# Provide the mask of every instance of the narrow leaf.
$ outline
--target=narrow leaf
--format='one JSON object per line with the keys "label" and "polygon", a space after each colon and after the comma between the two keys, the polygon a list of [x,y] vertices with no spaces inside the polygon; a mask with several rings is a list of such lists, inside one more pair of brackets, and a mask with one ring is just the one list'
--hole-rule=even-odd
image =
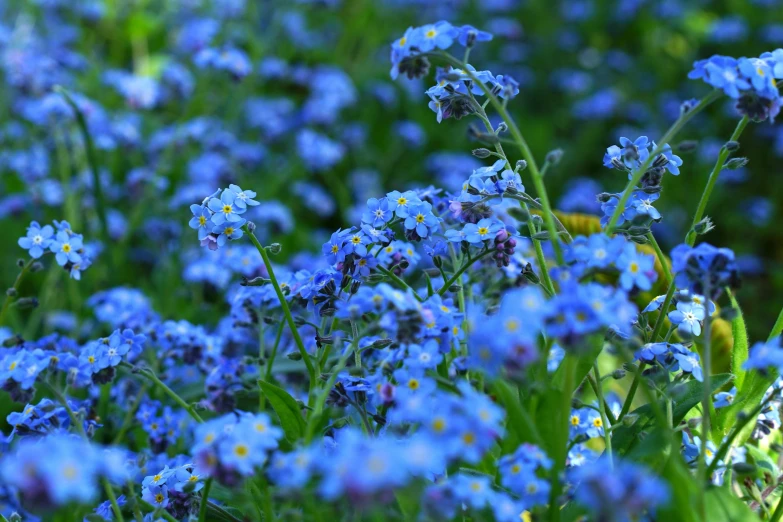
{"label": "narrow leaf", "polygon": [[269,402],[279,417],[281,426],[285,433],[286,438],[293,443],[300,439],[304,434],[306,425],[299,405],[296,400],[283,389],[259,379],[258,383]]}
{"label": "narrow leaf", "polygon": [[733,308],[737,311],[736,317],[731,321],[731,325],[733,338],[733,346],[731,360],[731,366],[732,372],[735,376],[735,384],[739,390],[745,381],[746,373],[742,366],[748,357],[749,345],[747,331],[743,315],[738,303],[731,292],[727,291],[729,297]]}

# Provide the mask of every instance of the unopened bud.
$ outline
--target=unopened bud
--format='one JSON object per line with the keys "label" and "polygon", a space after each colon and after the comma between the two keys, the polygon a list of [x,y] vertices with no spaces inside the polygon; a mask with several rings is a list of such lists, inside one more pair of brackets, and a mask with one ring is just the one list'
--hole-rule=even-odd
{"label": "unopened bud", "polygon": [[345,417],[344,417],[336,419],[332,423],[332,427],[337,428],[335,429],[340,429],[348,425],[349,423],[349,419]]}
{"label": "unopened bud", "polygon": [[262,286],[266,284],[271,282],[271,280],[262,277],[258,277],[251,279],[246,278],[248,277],[243,277],[240,283],[241,286]]}
{"label": "unopened bud", "polygon": [[694,232],[699,235],[703,235],[711,231],[715,228],[714,224],[709,216],[706,217],[699,221],[693,228]]}
{"label": "unopened bud", "polygon": [[286,357],[291,360],[297,361],[302,360],[302,354],[298,352],[292,352],[288,354],[287,353]]}
{"label": "unopened bud", "polygon": [[737,141],[727,141],[723,146],[727,151],[732,152],[737,151],[740,147],[740,143]]}
{"label": "unopened bud", "polygon": [[17,290],[15,288],[11,287],[6,290],[6,294],[7,296],[12,298],[17,296],[18,294]]}
{"label": "unopened bud", "polygon": [[250,221],[249,221],[245,224],[246,230],[247,228],[248,233],[254,233],[256,226],[254,222]]}
{"label": "unopened bud", "polygon": [[611,375],[613,379],[618,380],[623,379],[626,375],[626,371],[622,369],[617,369],[611,373]]}
{"label": "unopened bud", "polygon": [[508,125],[504,122],[500,122],[495,131],[496,134],[499,134],[508,131]]}
{"label": "unopened bud", "polygon": [[687,424],[688,428],[693,429],[697,428],[701,423],[702,419],[699,417],[694,417],[687,420]]}
{"label": "unopened bud", "polygon": [[459,292],[462,288],[462,286],[458,284],[453,284],[449,287],[449,291],[455,293]]}
{"label": "unopened bud", "polygon": [[555,149],[549,152],[548,152],[545,158],[545,162],[553,166],[559,164],[563,156],[564,152],[562,149]]}
{"label": "unopened bud", "polygon": [[732,469],[739,475],[753,475],[756,471],[756,466],[752,464],[745,462],[738,462],[732,465]]}
{"label": "unopened bud", "polygon": [[678,152],[685,153],[694,151],[698,146],[698,141],[694,140],[686,140],[679,143],[677,148]]}
{"label": "unopened bud", "polygon": [[21,310],[30,309],[38,307],[39,302],[37,298],[33,297],[24,297],[16,301],[15,306]]}
{"label": "unopened bud", "polygon": [[438,268],[442,268],[443,264],[442,258],[439,256],[434,256],[433,259],[433,264]]}
{"label": "unopened bud", "polygon": [[30,272],[32,273],[36,273],[41,271],[44,269],[44,265],[41,262],[37,261],[35,263],[34,261],[30,267]]}
{"label": "unopened bud", "polygon": [[17,267],[22,268],[24,267],[26,263],[24,259],[18,259],[16,263]]}
{"label": "unopened bud", "polygon": [[524,171],[527,167],[527,161],[525,160],[518,160],[516,163],[515,172],[520,172]]}
{"label": "unopened bud", "polygon": [[744,167],[749,161],[749,159],[745,157],[739,157],[737,158],[733,158],[729,160],[725,163],[724,167],[731,170],[735,170]]}
{"label": "unopened bud", "polygon": [[376,339],[370,346],[374,349],[380,349],[385,348],[391,345],[394,342],[390,339]]}
{"label": "unopened bud", "polygon": [[488,149],[484,148],[473,149],[472,153],[475,157],[480,158],[485,158],[489,157],[491,153]]}
{"label": "unopened bud", "polygon": [[607,193],[599,193],[596,197],[597,201],[600,203],[606,203],[610,201],[611,199],[615,197],[613,194]]}
{"label": "unopened bud", "polygon": [[270,252],[271,254],[276,255],[280,253],[282,249],[281,245],[278,243],[274,243],[266,247],[266,250]]}
{"label": "unopened bud", "polygon": [[535,284],[540,284],[540,279],[535,272],[530,263],[527,263],[522,270],[522,274],[530,283]]}

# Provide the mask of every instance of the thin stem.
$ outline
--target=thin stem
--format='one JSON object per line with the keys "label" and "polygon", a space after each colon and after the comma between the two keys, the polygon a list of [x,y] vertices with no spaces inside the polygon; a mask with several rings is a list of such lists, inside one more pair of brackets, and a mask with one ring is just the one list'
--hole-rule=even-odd
{"label": "thin stem", "polygon": [[134,401],[128,410],[124,418],[120,428],[113,440],[113,444],[117,444],[122,441],[125,434],[131,426],[134,416],[139,407],[146,392],[146,385],[142,385],[138,394]]}
{"label": "thin stem", "polygon": [[207,500],[206,503],[210,509],[211,509],[222,516],[227,518],[232,521],[237,522],[243,522],[242,520],[233,515],[222,507],[218,505],[211,501]]}
{"label": "thin stem", "polygon": [[768,342],[780,335],[783,330],[783,307],[772,329],[768,338]]}
{"label": "thin stem", "polygon": [[[695,213],[691,228],[688,233],[686,239],[686,243],[691,246],[694,244],[697,235],[693,228],[703,217],[711,194],[721,172],[724,168],[725,164],[730,152],[726,147],[722,147],[717,160],[711,172]],[[745,115],[738,123],[729,140],[730,141],[737,141],[750,120]]]}
{"label": "thin stem", "polygon": [[646,363],[643,360],[638,367],[620,413],[617,418],[617,422],[620,422],[629,411],[634,399],[637,390],[642,377],[642,373]]}
{"label": "thin stem", "polygon": [[99,173],[97,158],[93,142],[84,114],[66,89],[60,86],[55,86],[54,91],[60,94],[73,111],[84,142],[86,158],[92,175],[93,189],[95,197],[95,205],[101,227],[102,236],[107,246],[110,241],[109,232],[105,206],[105,201]]}
{"label": "thin stem", "polygon": [[469,257],[467,261],[458,269],[448,281],[444,282],[443,287],[436,293],[442,297],[449,289],[472,264],[495,252],[491,248],[474,257]]}
{"label": "thin stem", "polygon": [[[265,381],[270,382],[277,353],[285,323],[280,321],[277,331],[271,354],[265,368]],[[265,401],[266,397],[262,390],[260,393],[259,411],[263,411],[265,408]]]}
{"label": "thin stem", "polygon": [[419,302],[423,302],[423,300],[407,283],[392,272],[384,267],[379,265],[376,269],[388,277],[399,287],[404,290],[410,290],[414,296]]}
{"label": "thin stem", "polygon": [[[31,258],[22,268],[18,274],[12,286],[14,292],[18,292],[19,286],[20,286],[24,276],[30,268],[35,260]],[[6,295],[1,308],[0,309],[0,324],[2,326],[4,317],[13,297],[6,292]]]}
{"label": "thin stem", "polygon": [[[710,313],[706,313],[704,321],[704,343],[702,355],[703,389],[702,404],[701,443],[701,457],[699,463],[699,470],[701,471],[702,489],[702,494],[710,476],[707,472],[708,467],[706,454],[708,438],[710,433],[710,412],[712,405],[711,374],[711,329],[712,317]],[[711,291],[708,278],[704,283],[704,289],[706,302],[705,309],[709,311]]]}
{"label": "thin stem", "polygon": [[357,326],[355,321],[350,321],[350,324],[353,338],[352,342],[352,346],[354,355],[355,364],[357,369],[361,369],[362,367],[361,351],[358,346],[359,340],[359,334]]}
{"label": "thin stem", "polygon": [[265,249],[260,243],[253,232],[249,232],[246,225],[242,227],[261,256],[269,276],[269,278],[274,288],[286,319],[298,349],[306,366],[309,378],[309,388],[308,397],[312,395],[316,381],[315,368],[309,354],[306,349],[299,333],[287,302],[276,277],[273,269],[271,261]]}
{"label": "thin stem", "polygon": [[656,253],[656,255],[661,265],[667,280],[669,283],[673,280],[668,261],[663,253],[654,236],[652,232],[648,232],[647,237]]}
{"label": "thin stem", "polygon": [[195,410],[192,405],[189,404],[181,397],[158,378],[156,374],[151,369],[145,368],[138,368],[124,362],[120,364],[129,368],[130,368],[133,373],[137,373],[147,378],[173,400],[182,408],[189,413],[191,417],[199,423],[203,423],[203,420]]}
{"label": "thin stem", "polygon": [[595,381],[595,391],[597,395],[603,426],[605,448],[609,461],[610,469],[613,469],[613,454],[611,436],[609,429],[609,424],[607,414],[607,407],[602,390],[600,373],[596,359],[593,363],[593,370]]}
{"label": "thin stem", "polygon": [[206,522],[207,518],[207,510],[209,494],[211,487],[213,479],[211,477],[206,480],[203,488],[201,492],[201,498],[199,510],[198,522]]}
{"label": "thin stem", "polygon": [[[555,295],[554,286],[550,277],[542,247],[539,241],[533,238],[536,232],[532,219],[527,219],[527,226],[530,234],[538,264],[542,275],[543,287],[546,288],[550,295]],[[476,115],[483,121],[488,132],[494,135],[494,129],[489,121],[483,108],[482,107]],[[508,159],[500,142],[495,142],[494,146],[496,150],[505,160],[508,168],[513,170],[513,167]],[[529,208],[527,202],[520,201],[522,207],[529,215]],[[475,103],[475,99],[469,89],[468,92]]]}
{"label": "thin stem", "polygon": [[101,479],[105,492],[111,503],[114,512],[116,517],[119,522],[124,522],[123,516],[115,494],[111,485],[105,477]]}
{"label": "thin stem", "polygon": [[659,314],[650,339],[651,342],[657,342],[657,338],[661,331],[665,322],[667,315],[666,311],[670,305],[676,288],[674,280],[672,280],[669,285],[662,307],[661,306]]}
{"label": "thin stem", "polygon": [[550,203],[543,179],[531,150],[515,122],[508,112],[504,103],[500,102],[490,89],[469,70],[466,65],[447,53],[441,53],[443,57],[454,66],[462,69],[473,82],[480,87],[498,113],[508,126],[512,136],[518,147],[522,156],[527,162],[532,179],[544,210],[544,220],[549,233],[556,259],[561,266],[564,262],[562,251],[557,234]]}
{"label": "thin stem", "polygon": [[624,190],[619,200],[616,208],[605,230],[607,235],[612,235],[620,215],[625,211],[625,205],[634,189],[639,183],[641,179],[658,155],[662,152],[664,148],[694,116],[703,110],[708,105],[720,97],[721,93],[716,89],[701,99],[699,103],[689,111],[681,115],[673,124],[660,140],[652,152],[637,170],[633,174],[632,178]]}
{"label": "thin stem", "polygon": [[783,499],[782,497],[779,501],[777,506],[770,519],[770,522],[779,522],[783,516]]}
{"label": "thin stem", "polygon": [[180,522],[176,519],[164,509],[159,509],[142,499],[138,498],[137,501],[148,510],[154,513],[154,517],[161,517],[170,522]]}

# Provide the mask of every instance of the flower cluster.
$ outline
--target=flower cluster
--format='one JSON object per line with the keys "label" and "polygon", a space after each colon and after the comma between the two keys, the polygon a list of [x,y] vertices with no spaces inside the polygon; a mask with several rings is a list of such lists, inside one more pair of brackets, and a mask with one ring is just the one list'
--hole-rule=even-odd
{"label": "flower cluster", "polygon": [[708,59],[696,61],[693,69],[688,76],[692,79],[700,79],[712,86],[723,91],[727,95],[737,101],[737,109],[754,121],[774,120],[780,111],[783,100],[775,81],[783,78],[783,49],[778,49],[772,52],[766,52],[757,58],[736,58],[720,55],[715,55]]}
{"label": "flower cluster", "polygon": [[32,220],[25,237],[19,238],[18,245],[27,251],[32,259],[38,259],[47,253],[54,254],[57,264],[65,269],[73,279],[80,280],[83,271],[90,267],[92,260],[91,256],[86,253],[82,235],[72,231],[70,224],[66,221],[58,221],[54,220],[53,226],[48,224],[41,227],[38,222]]}
{"label": "flower cluster", "polygon": [[672,252],[672,269],[675,274],[675,281],[679,288],[687,289],[696,294],[706,295],[710,299],[715,299],[723,293],[724,288],[736,288],[739,283],[738,268],[735,259],[734,252],[726,248],[718,248],[706,243],[702,243],[693,248],[684,244],[678,245]]}
{"label": "flower cluster", "polygon": [[211,250],[216,250],[230,240],[236,240],[243,236],[242,227],[248,222],[240,216],[247,211],[248,206],[255,206],[261,204],[253,199],[257,194],[252,191],[243,191],[239,186],[232,184],[228,189],[218,190],[211,196],[205,198],[201,205],[195,204],[191,205],[190,209],[193,215],[189,223],[190,227],[198,231],[198,237],[202,246],[206,246]]}

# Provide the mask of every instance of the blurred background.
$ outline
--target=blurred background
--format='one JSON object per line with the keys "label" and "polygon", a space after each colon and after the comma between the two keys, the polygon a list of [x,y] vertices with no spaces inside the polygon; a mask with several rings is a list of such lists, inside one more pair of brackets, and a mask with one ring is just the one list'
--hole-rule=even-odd
{"label": "blurred background", "polygon": [[[189,225],[189,206],[232,182],[257,192],[261,204],[246,215],[258,225],[263,240],[284,245],[278,260],[293,268],[317,266],[321,245],[333,230],[355,224],[366,199],[397,189],[431,186],[454,191],[480,162],[471,156],[470,118],[438,124],[423,92],[434,82],[432,74],[422,80],[390,80],[389,46],[406,28],[445,19],[456,25],[469,24],[494,34],[494,41],[477,45],[469,60],[478,69],[514,77],[522,90],[509,107],[539,161],[553,148],[564,150],[563,161],[547,173],[546,184],[558,210],[597,214],[596,193],[621,191],[627,181],[622,174],[602,167],[603,152],[621,136],[658,138],[677,117],[681,101],[706,95],[707,85],[686,78],[694,60],[717,54],[751,57],[783,46],[783,2],[776,0],[526,0],[437,1],[411,0],[250,1],[240,0],[3,0],[0,4],[0,192],[0,284],[10,286],[18,271],[15,262],[26,253],[15,244],[31,220],[67,219],[98,258],[78,283],[54,264],[25,281],[21,294],[40,296],[40,308],[13,311],[10,322],[32,337],[59,330],[88,332],[95,292],[122,286],[141,290],[162,317],[208,323],[221,317],[213,310],[227,307],[221,294],[243,271],[241,248],[214,253],[201,249]],[[783,302],[783,234],[779,226],[783,196],[783,125],[751,124],[742,137],[740,155],[749,158],[747,167],[723,172],[707,211],[718,226],[705,240],[734,249],[741,258],[743,286],[738,295],[754,341],[766,336]],[[682,241],[711,168],[739,118],[725,98],[696,118],[676,140],[698,140],[695,150],[684,154],[680,177],[667,176],[658,207],[664,219],[652,228],[666,251]],[[82,137],[69,107],[53,87],[65,86],[84,113],[96,149],[110,238],[102,243],[93,185]]]}

